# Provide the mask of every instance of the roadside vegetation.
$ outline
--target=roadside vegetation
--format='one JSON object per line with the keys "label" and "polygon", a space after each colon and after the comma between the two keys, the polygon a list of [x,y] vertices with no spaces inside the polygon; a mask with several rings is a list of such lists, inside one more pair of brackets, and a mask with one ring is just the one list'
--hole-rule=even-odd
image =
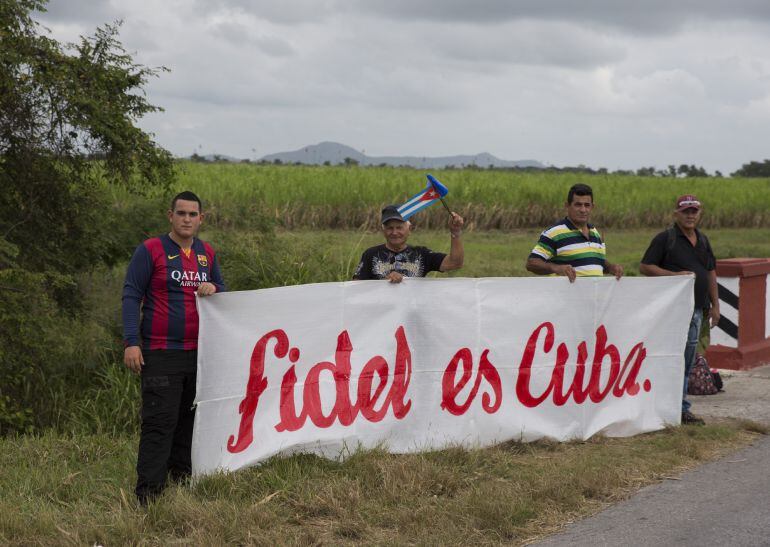
{"label": "roadside vegetation", "polygon": [[137,507],[132,496],[136,436],[46,434],[0,439],[0,465],[6,472],[0,475],[0,544],[159,544],[180,543],[196,545],[240,544],[244,545],[477,544],[519,544],[555,531],[564,524],[597,511],[649,483],[661,481],[755,439],[736,422],[695,428],[679,428],[623,439],[594,438],[586,442],[505,443],[488,449],[454,449],[398,456],[379,450],[356,453],[342,462],[305,455],[273,459],[260,466],[233,473],[209,476],[192,485],[174,486],[145,510]]}

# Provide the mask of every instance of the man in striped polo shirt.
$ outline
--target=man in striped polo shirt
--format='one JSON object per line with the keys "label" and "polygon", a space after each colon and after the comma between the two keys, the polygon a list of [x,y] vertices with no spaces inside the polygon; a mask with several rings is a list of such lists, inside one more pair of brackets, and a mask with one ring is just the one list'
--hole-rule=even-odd
{"label": "man in striped polo shirt", "polygon": [[127,269],[123,292],[124,363],[132,371],[141,375],[141,429],[137,463],[137,483],[135,491],[138,500],[143,506],[162,491],[169,475],[172,480],[179,480],[191,475],[191,449],[194,415],[193,403],[196,391],[198,328],[196,297],[205,297],[225,290],[215,251],[210,245],[196,237],[203,218],[200,199],[192,192],[186,191],[175,196],[168,212],[171,232],[147,240],[136,249]]}
{"label": "man in striped polo shirt", "polygon": [[621,265],[607,262],[605,256],[605,245],[598,231],[589,221],[594,204],[592,189],[586,184],[575,184],[569,189],[566,205],[566,218],[542,232],[538,242],[527,259],[526,270],[539,275],[564,275],[573,283],[577,276],[601,276],[608,273],[620,279],[624,273]]}

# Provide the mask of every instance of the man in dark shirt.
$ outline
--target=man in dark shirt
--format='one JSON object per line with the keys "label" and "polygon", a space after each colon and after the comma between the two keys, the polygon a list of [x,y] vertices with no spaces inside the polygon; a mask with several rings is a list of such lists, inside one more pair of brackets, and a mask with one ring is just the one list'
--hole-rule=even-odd
{"label": "man in dark shirt", "polygon": [[132,371],[141,375],[141,392],[142,396],[141,429],[137,463],[137,483],[135,492],[139,502],[144,505],[163,490],[169,474],[173,480],[183,479],[191,473],[191,448],[194,414],[193,403],[196,391],[198,324],[196,296],[203,297],[225,290],[215,251],[211,246],[196,237],[203,218],[200,199],[190,191],[176,195],[168,212],[171,232],[147,240],[137,248],[127,269],[123,292],[124,363]]}
{"label": "man in dark shirt", "polygon": [[684,382],[681,419],[683,424],[704,424],[703,420],[690,413],[690,403],[686,400],[688,376],[696,357],[695,352],[703,318],[708,315],[712,327],[718,323],[720,315],[715,267],[716,260],[707,238],[696,227],[702,216],[701,202],[693,195],[685,195],[677,198],[674,215],[675,224],[654,237],[643,257],[640,266],[640,273],[649,276],[680,275],[695,275],[694,297],[694,310],[690,323],[684,357],[685,361]]}
{"label": "man in dark shirt", "polygon": [[400,283],[404,277],[425,277],[431,270],[444,272],[461,268],[464,260],[464,252],[461,236],[464,222],[461,216],[453,212],[449,221],[451,243],[449,255],[432,251],[425,247],[413,247],[406,244],[411,231],[411,223],[404,220],[395,205],[389,205],[382,210],[381,221],[385,244],[369,248],[362,255],[361,260],[352,279],[359,280],[386,279],[393,283]]}

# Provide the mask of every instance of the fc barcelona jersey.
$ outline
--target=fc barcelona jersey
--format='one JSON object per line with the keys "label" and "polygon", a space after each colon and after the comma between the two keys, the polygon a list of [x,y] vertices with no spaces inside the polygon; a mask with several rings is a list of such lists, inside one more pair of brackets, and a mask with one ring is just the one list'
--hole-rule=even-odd
{"label": "fc barcelona jersey", "polygon": [[[125,346],[141,345],[146,350],[165,349],[197,350],[198,328],[198,316],[195,299],[195,292],[201,283],[209,282],[215,285],[218,292],[226,291],[215,252],[209,244],[195,238],[188,254],[166,234],[147,240],[137,248],[128,266],[123,291],[122,313]],[[139,322],[141,306],[141,325]]]}

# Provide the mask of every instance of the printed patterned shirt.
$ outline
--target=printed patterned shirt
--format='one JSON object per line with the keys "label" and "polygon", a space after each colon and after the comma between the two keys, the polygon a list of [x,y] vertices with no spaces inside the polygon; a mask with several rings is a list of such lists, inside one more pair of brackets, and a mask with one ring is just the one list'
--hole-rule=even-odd
{"label": "printed patterned shirt", "polygon": [[396,271],[407,277],[425,277],[430,271],[439,271],[442,262],[446,254],[432,251],[425,247],[414,247],[408,246],[400,252],[394,252],[383,244],[368,249],[363,253],[359,264],[352,278],[359,280],[385,279],[391,271]]}
{"label": "printed patterned shirt", "polygon": [[536,245],[529,256],[530,258],[535,257],[558,264],[569,264],[574,268],[578,276],[603,276],[606,261],[605,256],[605,245],[599,233],[593,225],[588,224],[589,234],[587,238],[567,217],[561,221],[542,232]]}
{"label": "printed patterned shirt", "polygon": [[[122,314],[125,346],[139,345],[140,333],[143,348],[148,350],[197,349],[198,331],[198,316],[194,293],[202,282],[214,283],[219,293],[226,290],[215,253],[211,245],[195,238],[188,256],[168,235],[164,235],[147,240],[136,249],[128,267],[124,284]],[[139,324],[140,306],[142,314],[141,329]]]}

